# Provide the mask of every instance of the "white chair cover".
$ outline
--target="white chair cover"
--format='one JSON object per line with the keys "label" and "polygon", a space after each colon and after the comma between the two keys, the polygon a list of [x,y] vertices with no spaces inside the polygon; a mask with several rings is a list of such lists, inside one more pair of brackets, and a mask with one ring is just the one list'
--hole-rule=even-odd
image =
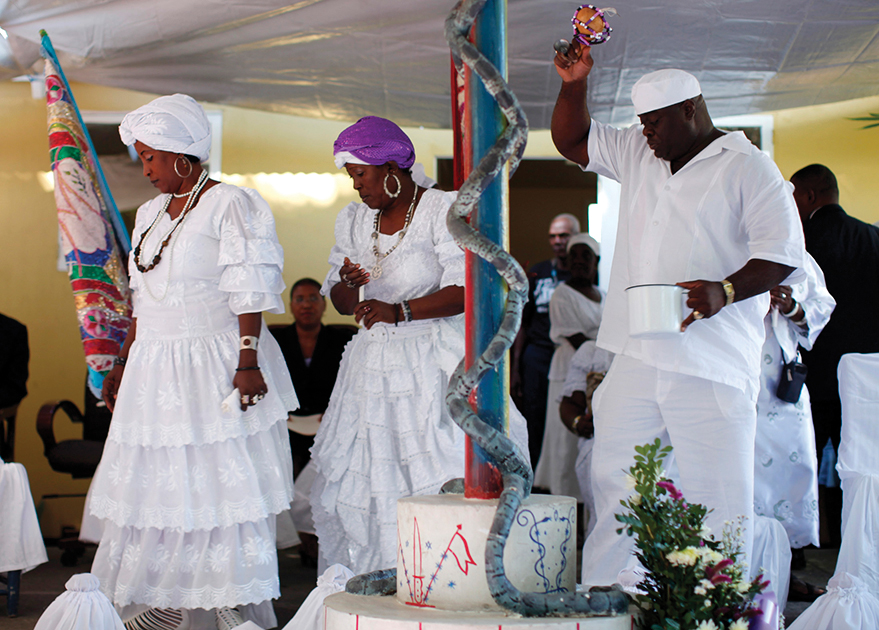
{"label": "white chair cover", "polygon": [[44,612],[33,630],[124,630],[123,623],[109,599],[100,590],[100,583],[97,577],[89,573],[83,573],[72,576],[65,585],[67,590],[55,599]]}
{"label": "white chair cover", "polygon": [[341,564],[333,564],[317,579],[317,585],[302,604],[295,615],[282,630],[323,630],[324,615],[323,617],[324,600],[330,595],[344,591],[347,581],[354,576],[353,572]]}
{"label": "white chair cover", "polygon": [[879,628],[879,454],[879,354],[850,354],[842,356],[838,369],[842,407],[842,430],[837,469],[840,475],[843,491],[842,539],[835,573],[828,585],[828,592],[819,598],[790,626],[790,630],[871,630]]}
{"label": "white chair cover", "polygon": [[292,517],[296,524],[296,529],[300,532],[315,534],[315,530],[310,500],[310,495],[317,473],[317,469],[313,459],[307,463],[298,476],[294,485],[294,499],[292,503],[290,512]]}
{"label": "white chair cover", "polygon": [[790,582],[790,567],[792,555],[789,538],[783,525],[776,519],[764,516],[755,515],[754,530],[754,542],[751,563],[751,578],[761,573],[770,583],[769,590],[773,591],[776,595],[779,610],[784,610],[787,600]]}
{"label": "white chair cover", "polygon": [[18,571],[28,571],[47,561],[47,556],[35,510],[26,471],[23,465],[16,463],[5,463],[0,458],[0,516],[0,572]]}
{"label": "white chair cover", "polygon": [[841,358],[838,369],[839,384],[842,407],[842,427],[837,470],[841,480],[867,474],[879,474],[879,458],[876,453],[879,442],[879,382],[879,354],[847,354]]}
{"label": "white chair cover", "polygon": [[871,591],[861,579],[848,573],[836,574],[830,581],[827,593],[820,597],[789,626],[787,630],[871,630],[879,628],[879,601],[877,601],[875,590]]}

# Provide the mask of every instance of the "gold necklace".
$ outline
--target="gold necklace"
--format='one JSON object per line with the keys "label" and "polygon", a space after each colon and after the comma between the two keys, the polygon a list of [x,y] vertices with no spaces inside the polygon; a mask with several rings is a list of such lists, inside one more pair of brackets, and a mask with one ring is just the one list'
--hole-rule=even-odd
{"label": "gold necklace", "polygon": [[382,261],[394,251],[398,247],[406,233],[408,227],[409,227],[416,203],[418,188],[416,183],[414,194],[405,218],[404,225],[398,234],[398,238],[395,244],[386,252],[381,253],[378,246],[379,242],[380,227],[382,211],[377,211],[374,221],[372,237],[373,241],[373,251],[376,261],[371,271],[371,277],[377,279],[381,277],[383,270],[381,265]]}

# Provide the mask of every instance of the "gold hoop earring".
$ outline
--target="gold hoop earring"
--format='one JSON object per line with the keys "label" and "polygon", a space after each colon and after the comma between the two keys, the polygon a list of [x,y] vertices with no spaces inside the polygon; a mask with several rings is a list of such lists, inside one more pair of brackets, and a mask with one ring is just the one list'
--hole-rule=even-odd
{"label": "gold hoop earring", "polygon": [[[384,177],[383,186],[385,194],[392,199],[396,199],[400,195],[401,191],[401,181],[395,174],[389,173]],[[396,191],[393,193],[391,193],[388,187],[388,180],[391,176],[396,182]]]}
{"label": "gold hoop earring", "polygon": [[[185,179],[191,175],[193,171],[193,165],[188,159],[181,155],[178,155],[174,163],[174,168],[175,172],[181,179]],[[182,158],[189,167],[189,172],[185,175],[181,174],[178,169],[178,161]]]}

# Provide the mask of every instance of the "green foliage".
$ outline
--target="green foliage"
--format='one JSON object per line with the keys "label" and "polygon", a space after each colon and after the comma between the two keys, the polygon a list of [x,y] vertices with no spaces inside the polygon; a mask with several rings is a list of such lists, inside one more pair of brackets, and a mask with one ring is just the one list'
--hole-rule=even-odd
{"label": "green foliage", "polygon": [[872,123],[864,126],[860,129],[867,129],[877,127],[879,127],[879,113],[871,113],[865,117],[861,117],[849,118],[849,120],[856,121],[863,121]]}
{"label": "green foliage", "polygon": [[615,517],[623,525],[616,532],[636,537],[636,556],[647,571],[646,577],[638,586],[645,594],[636,596],[642,608],[641,627],[650,630],[701,630],[711,628],[735,630],[747,627],[747,621],[759,612],[752,605],[753,597],[767,586],[760,575],[754,581],[747,581],[747,572],[737,561],[741,555],[741,522],[726,525],[722,541],[715,540],[704,525],[709,510],[701,504],[688,504],[681,493],[663,474],[663,461],[672,450],[670,446],[662,447],[658,438],[654,443],[636,447],[635,464],[628,470],[633,493],[621,503],[627,511]]}

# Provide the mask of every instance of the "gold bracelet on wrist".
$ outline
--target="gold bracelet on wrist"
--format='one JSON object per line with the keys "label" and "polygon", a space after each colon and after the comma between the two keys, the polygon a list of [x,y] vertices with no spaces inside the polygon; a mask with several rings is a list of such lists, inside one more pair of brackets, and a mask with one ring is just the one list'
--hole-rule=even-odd
{"label": "gold bracelet on wrist", "polygon": [[729,306],[734,302],[735,298],[735,290],[733,284],[729,280],[725,279],[721,282],[726,296],[726,301],[725,306]]}

